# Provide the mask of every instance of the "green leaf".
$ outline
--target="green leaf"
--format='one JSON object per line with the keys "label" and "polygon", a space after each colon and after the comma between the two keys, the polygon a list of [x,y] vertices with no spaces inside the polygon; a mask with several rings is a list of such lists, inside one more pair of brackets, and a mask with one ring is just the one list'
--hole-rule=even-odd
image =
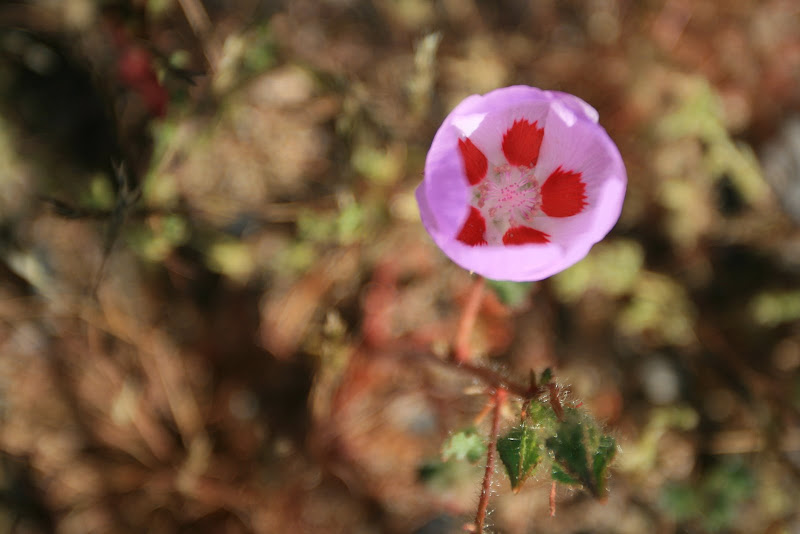
{"label": "green leaf", "polygon": [[527,302],[532,286],[531,282],[517,282],[503,281],[487,280],[488,285],[496,294],[501,302],[513,308],[517,308],[523,305]]}
{"label": "green leaf", "polygon": [[546,440],[546,446],[551,453],[554,461],[552,472],[553,480],[569,485],[582,486],[597,498],[604,497],[606,489],[607,470],[616,453],[616,443],[612,437],[601,434],[592,421],[582,417],[575,411],[568,411],[566,420],[559,423],[555,435]]}
{"label": "green leaf", "polygon": [[598,495],[604,495],[606,491],[606,484],[608,468],[617,453],[616,442],[613,437],[606,435],[601,435],[597,448],[593,455],[593,463],[592,467],[594,478],[596,482]]}
{"label": "green leaf", "polygon": [[552,406],[548,403],[536,402],[530,402],[528,409],[528,419],[529,423],[539,430],[539,434],[543,439],[556,433],[559,422],[557,416],[553,410]]}
{"label": "green leaf", "polygon": [[513,428],[503,437],[498,440],[497,447],[499,456],[505,467],[508,474],[512,490],[516,493],[542,459],[541,448],[535,430],[524,422]]}
{"label": "green leaf", "polygon": [[487,446],[483,439],[477,432],[475,428],[467,428],[454,434],[446,441],[442,447],[442,457],[445,462],[451,459],[462,460],[466,460],[473,464],[483,458],[487,451]]}
{"label": "green leaf", "polygon": [[547,385],[551,381],[553,376],[552,369],[548,367],[543,371],[539,382],[541,386]]}
{"label": "green leaf", "polygon": [[572,486],[580,486],[581,482],[563,471],[557,464],[553,464],[552,468],[551,477],[554,481],[564,484]]}
{"label": "green leaf", "polygon": [[585,436],[580,422],[576,417],[569,420],[561,422],[558,426],[556,435],[547,439],[546,446],[552,453],[555,461],[554,465],[566,476],[560,478],[570,478],[572,482],[563,482],[572,485],[583,485],[593,492],[593,478],[590,474],[587,458],[587,451],[585,445]]}

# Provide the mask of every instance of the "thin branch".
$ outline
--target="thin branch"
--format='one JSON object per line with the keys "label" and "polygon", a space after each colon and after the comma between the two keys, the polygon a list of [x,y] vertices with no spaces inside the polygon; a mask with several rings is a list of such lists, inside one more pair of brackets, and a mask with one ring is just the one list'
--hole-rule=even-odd
{"label": "thin branch", "polygon": [[497,388],[494,393],[494,405],[491,430],[490,439],[487,451],[487,458],[486,467],[483,480],[482,490],[475,522],[477,532],[482,533],[484,528],[485,520],[491,489],[492,478],[495,466],[496,448],[502,407],[506,397],[506,391],[501,388]]}
{"label": "thin branch", "polygon": [[456,369],[477,379],[485,385],[495,388],[501,388],[513,395],[522,399],[528,399],[536,397],[545,392],[544,387],[533,385],[529,386],[518,383],[490,369],[467,362],[458,363],[451,359],[443,359],[426,349],[415,348],[407,355],[412,356],[421,357],[433,362],[446,366],[452,369]]}

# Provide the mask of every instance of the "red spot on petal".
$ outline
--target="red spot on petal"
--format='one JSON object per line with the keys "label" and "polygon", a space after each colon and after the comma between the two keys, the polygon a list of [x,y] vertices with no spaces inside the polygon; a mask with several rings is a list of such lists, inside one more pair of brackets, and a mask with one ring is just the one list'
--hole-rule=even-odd
{"label": "red spot on petal", "polygon": [[470,246],[487,245],[485,238],[486,224],[484,217],[476,207],[470,207],[470,214],[456,239]]}
{"label": "red spot on petal", "polygon": [[465,171],[470,185],[476,185],[485,177],[488,169],[488,164],[487,159],[477,146],[475,146],[469,138],[464,139],[458,139],[459,147],[464,165]]}
{"label": "red spot on petal", "polygon": [[532,124],[523,118],[522,120],[515,120],[512,126],[504,135],[502,145],[503,152],[508,162],[514,166],[524,166],[528,167],[536,165],[538,159],[544,132],[543,128],[537,128],[537,123],[535,120]]}
{"label": "red spot on petal", "polygon": [[568,217],[580,213],[586,205],[585,185],[581,180],[582,173],[562,170],[560,166],[550,175],[541,188],[542,203],[541,208],[546,215],[553,217]]}
{"label": "red spot on petal", "polygon": [[518,227],[513,227],[506,231],[502,238],[504,245],[542,244],[549,243],[549,235],[536,229],[524,226],[516,226]]}

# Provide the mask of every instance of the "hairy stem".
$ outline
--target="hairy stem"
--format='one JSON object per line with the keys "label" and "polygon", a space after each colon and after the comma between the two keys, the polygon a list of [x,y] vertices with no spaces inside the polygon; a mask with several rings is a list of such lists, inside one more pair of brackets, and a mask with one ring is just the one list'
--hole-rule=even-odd
{"label": "hairy stem", "polygon": [[502,388],[496,388],[494,394],[494,406],[492,418],[492,425],[487,453],[487,461],[482,486],[482,490],[475,522],[476,526],[476,532],[481,533],[483,532],[488,504],[491,491],[491,483],[495,465],[496,449],[502,407],[506,397],[506,390]]}
{"label": "hairy stem", "polygon": [[459,370],[474,377],[484,384],[491,387],[497,388],[501,388],[516,397],[523,399],[530,399],[538,396],[544,391],[542,387],[534,385],[530,386],[520,384],[488,368],[465,362],[458,363],[451,360],[444,360],[429,351],[417,351],[416,354],[424,357],[430,360]]}
{"label": "hairy stem", "polygon": [[452,359],[457,363],[464,363],[469,360],[470,352],[470,338],[475,324],[482,300],[485,286],[485,279],[479,276],[475,281],[471,288],[463,311],[459,320],[452,353]]}

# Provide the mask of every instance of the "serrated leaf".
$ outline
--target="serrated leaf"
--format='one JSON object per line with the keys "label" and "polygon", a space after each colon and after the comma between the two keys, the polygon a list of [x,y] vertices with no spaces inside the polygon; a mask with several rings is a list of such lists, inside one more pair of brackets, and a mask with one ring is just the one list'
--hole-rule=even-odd
{"label": "serrated leaf", "polygon": [[602,435],[599,440],[597,448],[593,455],[592,470],[597,486],[598,495],[604,495],[606,490],[607,471],[617,452],[616,442],[612,436]]}
{"label": "serrated leaf", "polygon": [[483,439],[474,428],[469,428],[460,431],[454,434],[446,441],[442,447],[442,457],[445,462],[451,459],[462,460],[466,460],[472,463],[479,461],[486,454],[487,446]]}
{"label": "serrated leaf", "polygon": [[573,485],[583,485],[593,492],[593,478],[590,474],[587,458],[584,433],[580,421],[576,418],[571,418],[558,424],[556,435],[547,439],[546,446],[553,454],[555,465],[566,475],[574,482],[564,482]]}
{"label": "serrated leaf", "polygon": [[529,420],[534,423],[539,428],[545,429],[549,435],[555,432],[556,426],[558,423],[558,419],[552,407],[549,403],[536,402],[532,402],[528,408]]}
{"label": "serrated leaf", "polygon": [[604,497],[606,490],[605,482],[608,468],[616,453],[616,443],[612,437],[601,434],[594,424],[573,411],[569,413],[566,419],[558,424],[556,434],[546,440],[546,446],[553,456],[552,479],[565,484],[584,487],[597,498]]}
{"label": "serrated leaf", "polygon": [[516,493],[542,459],[541,448],[535,430],[524,422],[513,428],[503,437],[498,440],[497,446],[498,454],[506,469],[511,485],[512,490]]}
{"label": "serrated leaf", "polygon": [[581,485],[580,481],[574,478],[568,474],[563,471],[557,464],[553,464],[552,468],[551,477],[554,481],[564,484],[573,486],[577,486]]}

